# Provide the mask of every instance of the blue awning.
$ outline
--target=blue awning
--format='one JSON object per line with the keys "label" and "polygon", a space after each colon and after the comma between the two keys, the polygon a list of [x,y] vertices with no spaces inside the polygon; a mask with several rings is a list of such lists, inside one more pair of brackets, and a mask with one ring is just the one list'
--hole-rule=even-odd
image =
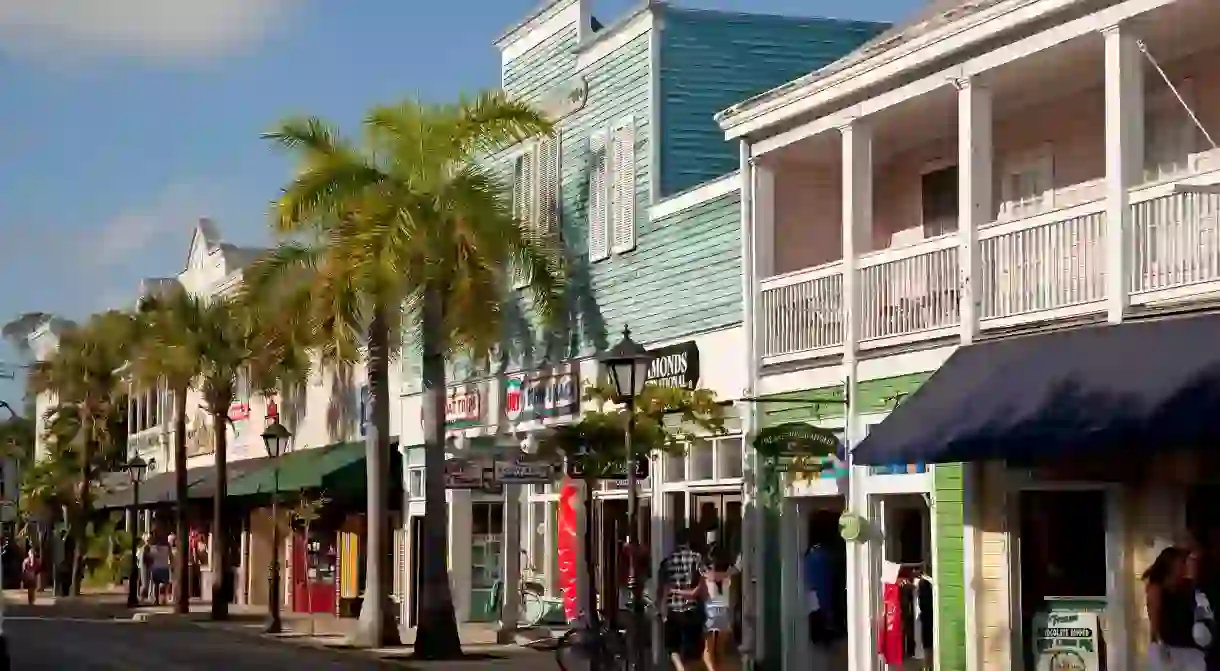
{"label": "blue awning", "polygon": [[1091,450],[1134,448],[1145,452],[1168,448],[1220,445],[1220,314],[1207,313],[1097,326],[983,342],[961,348],[915,392],[909,396],[852,451],[854,463],[868,465],[923,462],[936,463],[1001,459],[1022,463]]}

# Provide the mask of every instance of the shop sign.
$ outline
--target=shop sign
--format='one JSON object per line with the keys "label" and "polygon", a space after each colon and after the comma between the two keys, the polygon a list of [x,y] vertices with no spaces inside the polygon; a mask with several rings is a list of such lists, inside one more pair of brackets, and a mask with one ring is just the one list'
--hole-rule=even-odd
{"label": "shop sign", "polygon": [[835,476],[846,475],[845,465],[839,456],[843,445],[835,431],[800,422],[791,422],[763,429],[753,440],[754,449],[762,456],[770,459],[778,471],[785,472],[793,471],[815,473]]}
{"label": "shop sign", "polygon": [[537,419],[570,416],[579,413],[581,391],[575,366],[569,371],[551,371],[530,374],[520,373],[509,377],[504,384],[504,402],[506,419],[511,422],[519,422]]}
{"label": "shop sign", "polygon": [[697,342],[692,340],[648,351],[653,357],[647,376],[647,382],[661,386],[687,389],[692,391],[697,388],[700,376],[700,362]]}
{"label": "shop sign", "polygon": [[445,465],[445,488],[450,489],[482,489],[484,485],[484,465],[472,460],[455,458],[446,460]]}
{"label": "shop sign", "polygon": [[251,413],[251,408],[249,403],[243,402],[235,402],[230,405],[228,412],[228,417],[230,421],[235,422],[249,420]]}
{"label": "shop sign", "polygon": [[561,119],[584,108],[588,98],[588,81],[582,76],[578,76],[561,84],[546,95],[541,106],[546,115],[553,121]]}
{"label": "shop sign", "polygon": [[446,429],[462,429],[482,424],[484,409],[484,402],[483,395],[478,386],[454,386],[449,389],[446,397],[445,416]]}
{"label": "shop sign", "polygon": [[1035,671],[1101,671],[1099,619],[1096,613],[1082,612],[1050,612],[1037,614],[1034,619],[1033,651],[1036,660]]}
{"label": "shop sign", "polygon": [[647,455],[639,454],[634,457],[630,464],[626,459],[607,461],[594,461],[580,458],[568,459],[565,463],[565,472],[570,478],[583,479],[621,480],[628,476],[629,467],[634,469],[636,479],[641,481],[648,477],[650,460]]}
{"label": "shop sign", "polygon": [[558,474],[559,469],[555,463],[548,460],[523,458],[512,460],[498,460],[494,463],[493,480],[502,484],[533,484],[554,482]]}
{"label": "shop sign", "polygon": [[579,616],[580,610],[578,595],[579,573],[578,549],[579,541],[577,520],[578,490],[576,484],[569,480],[564,482],[559,495],[557,521],[557,565],[565,615],[570,622]]}

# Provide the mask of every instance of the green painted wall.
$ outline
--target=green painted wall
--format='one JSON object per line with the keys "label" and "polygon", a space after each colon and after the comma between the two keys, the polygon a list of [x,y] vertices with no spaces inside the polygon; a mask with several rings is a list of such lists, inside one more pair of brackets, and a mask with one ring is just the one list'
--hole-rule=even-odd
{"label": "green painted wall", "polygon": [[[961,464],[944,464],[933,467],[933,509],[936,552],[935,574],[937,615],[940,619],[937,647],[942,671],[962,671],[966,668],[965,641],[965,617],[963,468]],[[861,381],[857,386],[859,412],[864,415],[891,411],[901,396],[913,392],[933,374],[928,372],[889,378]],[[761,403],[759,407],[761,427],[766,427],[788,422],[815,422],[842,418],[846,410],[845,404],[824,402],[804,404],[795,403],[773,404]],[[781,623],[779,579],[765,581],[763,611],[768,633],[765,643],[769,658],[778,661],[782,648],[779,632]],[[781,575],[777,512],[772,510],[767,513],[763,566],[769,576]],[[780,399],[815,399],[823,401],[844,398],[843,387],[835,386],[774,395],[767,398]],[[766,472],[763,477],[770,486],[775,486],[775,474]]]}

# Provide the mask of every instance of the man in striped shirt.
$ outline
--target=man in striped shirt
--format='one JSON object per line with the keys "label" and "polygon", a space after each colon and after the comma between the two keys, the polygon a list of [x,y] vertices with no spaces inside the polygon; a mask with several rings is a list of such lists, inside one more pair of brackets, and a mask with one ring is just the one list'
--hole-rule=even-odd
{"label": "man in striped shirt", "polygon": [[680,530],[676,536],[676,549],[660,564],[659,575],[661,600],[665,608],[665,644],[676,670],[685,671],[684,661],[698,661],[703,653],[705,619],[700,594],[706,564],[702,555],[692,549],[692,531],[688,528]]}

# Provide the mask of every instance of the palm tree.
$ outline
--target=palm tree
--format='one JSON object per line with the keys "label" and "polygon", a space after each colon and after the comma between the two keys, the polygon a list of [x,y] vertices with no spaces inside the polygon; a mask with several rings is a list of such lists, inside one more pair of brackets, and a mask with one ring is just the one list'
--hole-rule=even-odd
{"label": "palm tree", "polygon": [[143,384],[157,386],[164,384],[170,395],[173,406],[173,422],[176,514],[175,529],[177,547],[175,566],[175,611],[183,614],[189,612],[189,530],[186,513],[188,499],[186,405],[189,391],[204,369],[198,335],[204,330],[205,308],[204,302],[179,285],[171,289],[142,299],[138,310],[141,323],[141,336],[131,360],[134,377]]}
{"label": "palm tree", "polygon": [[445,359],[454,352],[470,352],[483,359],[500,338],[511,267],[527,273],[527,293],[538,313],[549,319],[559,314],[563,270],[557,235],[515,218],[509,190],[485,160],[522,141],[551,131],[550,123],[531,107],[494,92],[452,105],[432,106],[409,101],[371,109],[363,123],[363,145],[357,145],[317,118],[289,119],[266,136],[293,154],[300,168],[275,205],[274,228],[288,239],[248,276],[250,287],[285,277],[310,298],[309,311],[325,360],[353,361],[366,350],[371,412],[367,449],[369,539],[366,550],[366,595],[354,644],[372,647],[397,640],[397,625],[389,599],[392,577],[389,519],[389,363],[398,354],[403,327],[418,328],[421,335],[427,484],[423,548],[421,616],[414,654],[422,658],[448,658],[462,655],[447,573],[444,449]]}
{"label": "palm tree", "polygon": [[76,512],[68,522],[72,534],[73,554],[71,592],[78,595],[83,576],[87,529],[86,524],[92,508],[91,483],[95,476],[95,460],[101,455],[113,455],[119,446],[115,429],[126,412],[123,368],[126,364],[130,345],[136,332],[132,316],[117,310],[93,315],[84,325],[68,327],[61,336],[59,346],[49,359],[36,363],[30,373],[29,383],[33,393],[50,392],[57,398],[57,405],[49,413],[53,424],[75,426],[75,430],[55,429],[59,435],[72,435],[74,440],[79,440],[79,479]]}

